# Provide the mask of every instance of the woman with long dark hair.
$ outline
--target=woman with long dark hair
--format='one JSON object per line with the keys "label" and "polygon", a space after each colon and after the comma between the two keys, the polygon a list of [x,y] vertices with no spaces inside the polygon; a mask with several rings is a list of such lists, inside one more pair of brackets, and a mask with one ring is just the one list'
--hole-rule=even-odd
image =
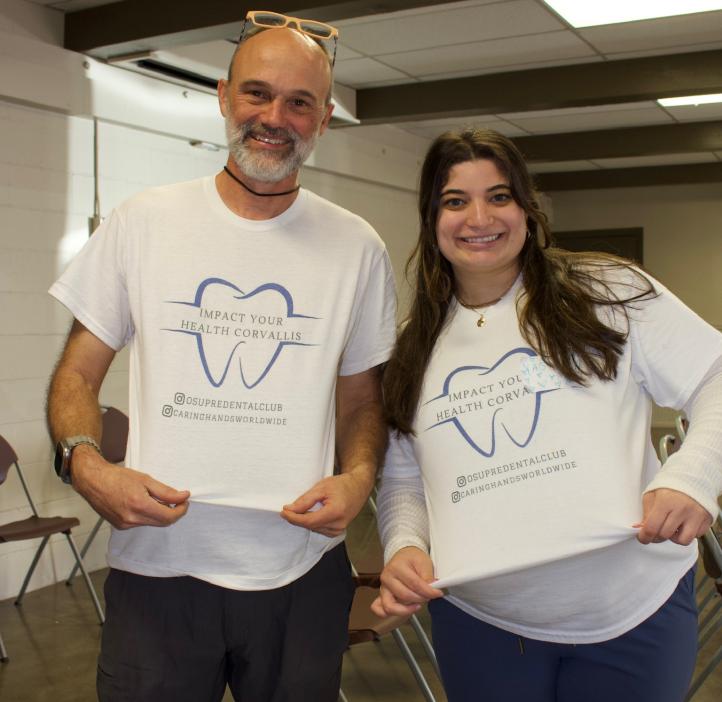
{"label": "woman with long dark hair", "polygon": [[[429,601],[435,645],[450,702],[680,702],[695,666],[696,616],[693,585],[696,541],[718,514],[717,498],[722,488],[722,336],[655,280],[624,259],[600,254],[574,254],[551,247],[551,234],[522,156],[508,139],[490,130],[468,130],[443,135],[432,144],[423,165],[420,184],[420,236],[406,269],[416,268],[414,300],[383,379],[387,414],[392,431],[379,501],[381,533],[387,562],[375,611],[380,614],[410,614]],[[686,441],[661,471],[649,437],[652,402],[684,410],[692,422]]]}

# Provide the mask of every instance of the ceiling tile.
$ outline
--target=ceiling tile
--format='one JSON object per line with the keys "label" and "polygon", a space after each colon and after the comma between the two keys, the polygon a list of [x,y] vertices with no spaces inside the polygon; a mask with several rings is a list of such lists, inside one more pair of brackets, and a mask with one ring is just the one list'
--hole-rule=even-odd
{"label": "ceiling tile", "polygon": [[342,61],[354,58],[358,58],[363,57],[363,55],[344,45],[343,43],[339,42],[337,49],[336,60],[336,64]]}
{"label": "ceiling tile", "polygon": [[364,57],[340,62],[336,64],[334,71],[335,79],[342,84],[354,87],[387,81],[398,80],[405,82],[412,82],[408,75],[387,66],[373,59]]}
{"label": "ceiling tile", "polygon": [[382,15],[367,22],[344,26],[343,22],[338,23],[343,43],[367,55],[372,56],[416,50],[439,46],[454,46],[464,43],[547,32],[564,29],[564,25],[550,12],[531,0],[510,0],[504,2],[453,9],[439,7],[422,14],[397,17]]}
{"label": "ceiling tile", "polygon": [[454,71],[416,76],[420,81],[435,80],[443,80],[517,71],[538,69],[538,68],[568,65],[576,65],[604,61],[603,57],[595,56],[561,59],[557,59],[546,61],[537,60],[532,62],[526,63],[494,66],[476,67],[470,70],[458,71]]}
{"label": "ceiling tile", "polygon": [[[599,130],[656,124],[673,123],[673,119],[657,107],[644,107],[637,110],[592,110],[568,114],[553,114],[546,116],[542,114],[531,118],[518,113],[514,118],[508,115],[500,115],[523,129],[533,134],[556,133],[575,131]],[[562,111],[549,111],[558,113]]]}
{"label": "ceiling tile", "polygon": [[426,5],[398,11],[378,13],[372,16],[367,15],[340,20],[332,23],[340,30],[344,30],[349,27],[360,24],[366,24],[381,17],[385,20],[404,19],[414,16],[436,13],[443,10],[451,11],[452,10],[470,8],[486,4],[492,4],[500,2],[505,2],[507,0],[463,0],[459,2],[452,2],[444,4],[443,7],[431,5]]}
{"label": "ceiling tile", "polygon": [[594,159],[593,163],[604,169],[640,167],[658,166],[692,164],[713,162],[717,161],[713,152],[695,152],[692,153],[665,154],[650,156],[598,159]]}
{"label": "ceiling tile", "polygon": [[427,77],[447,72],[504,66],[506,70],[513,69],[513,64],[576,57],[587,57],[593,54],[589,47],[570,31],[561,31],[534,35],[434,48],[418,51],[391,54],[383,57],[385,63],[416,76],[423,75]]}
{"label": "ceiling tile", "polygon": [[616,111],[637,111],[641,109],[654,108],[661,110],[660,106],[654,101],[641,101],[643,102],[620,103],[612,105],[585,106],[579,107],[565,108],[507,113],[503,115],[504,118],[513,120],[517,119],[534,118],[540,117],[544,118],[555,117],[563,117],[596,113],[602,113]]}
{"label": "ceiling tile", "polygon": [[427,121],[422,125],[411,123],[405,123],[398,126],[413,134],[427,138],[432,139],[446,131],[457,130],[467,127],[472,127],[490,129],[497,131],[509,137],[524,136],[524,132],[505,121],[493,119],[489,120],[469,118],[464,119],[450,120],[449,119],[439,120],[434,125],[433,121]]}
{"label": "ceiling tile", "polygon": [[719,42],[722,36],[722,11],[716,11],[680,16],[602,26],[578,30],[579,34],[583,37],[602,53],[609,53],[681,46],[693,47],[703,42]]}
{"label": "ceiling tile", "polygon": [[599,170],[599,167],[590,161],[583,160],[577,161],[540,162],[529,164],[529,170],[533,173],[571,172],[580,171]]}
{"label": "ceiling tile", "polygon": [[397,125],[404,128],[427,127],[432,127],[442,129],[453,128],[461,124],[473,123],[479,125],[487,126],[493,122],[501,122],[495,115],[483,115],[478,117],[472,116],[463,118],[455,117],[449,117],[398,123]]}

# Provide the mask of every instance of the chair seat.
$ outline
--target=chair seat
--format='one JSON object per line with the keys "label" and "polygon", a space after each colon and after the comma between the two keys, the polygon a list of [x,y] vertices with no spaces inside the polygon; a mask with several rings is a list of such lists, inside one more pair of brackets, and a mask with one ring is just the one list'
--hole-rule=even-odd
{"label": "chair seat", "polygon": [[379,593],[378,589],[364,586],[357,586],[349,619],[349,645],[376,639],[392,631],[408,620],[409,616],[390,616],[383,618],[376,616],[370,609],[371,604]]}
{"label": "chair seat", "polygon": [[53,534],[66,532],[78,526],[80,522],[77,518],[69,517],[37,517],[33,516],[26,519],[0,525],[0,543],[24,540],[28,539],[45,537]]}

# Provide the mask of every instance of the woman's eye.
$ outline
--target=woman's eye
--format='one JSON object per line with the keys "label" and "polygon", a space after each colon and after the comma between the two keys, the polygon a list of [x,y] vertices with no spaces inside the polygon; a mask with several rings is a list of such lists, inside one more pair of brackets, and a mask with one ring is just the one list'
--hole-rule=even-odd
{"label": "woman's eye", "polygon": [[506,203],[512,200],[511,194],[507,193],[496,193],[491,197],[491,202],[498,203]]}
{"label": "woman's eye", "polygon": [[461,207],[464,205],[464,200],[460,198],[450,198],[443,201],[442,204],[443,207],[453,209]]}

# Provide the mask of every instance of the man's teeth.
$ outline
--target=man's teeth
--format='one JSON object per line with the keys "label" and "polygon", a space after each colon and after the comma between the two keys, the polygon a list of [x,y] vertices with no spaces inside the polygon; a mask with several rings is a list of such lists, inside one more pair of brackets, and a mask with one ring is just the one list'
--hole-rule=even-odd
{"label": "man's teeth", "polygon": [[497,234],[484,237],[463,238],[463,241],[470,243],[488,243],[496,240],[500,238],[501,234]]}
{"label": "man's teeth", "polygon": [[254,138],[265,143],[280,145],[287,143],[287,139],[275,139],[261,135],[254,135]]}

